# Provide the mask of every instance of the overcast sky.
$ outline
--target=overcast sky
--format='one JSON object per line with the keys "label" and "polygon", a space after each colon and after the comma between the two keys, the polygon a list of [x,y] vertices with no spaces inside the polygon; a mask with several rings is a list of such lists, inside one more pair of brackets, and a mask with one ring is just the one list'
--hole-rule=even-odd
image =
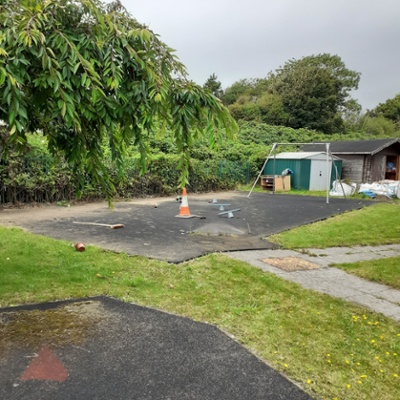
{"label": "overcast sky", "polygon": [[133,17],[160,35],[162,40],[176,51],[177,55],[187,68],[191,79],[202,86],[212,73],[216,74],[224,89],[240,79],[251,78],[263,78],[290,59],[299,59],[305,56],[326,53],[340,56],[348,68],[362,73],[359,89],[351,95],[366,109],[370,109],[400,93],[400,0],[196,0],[120,0]]}

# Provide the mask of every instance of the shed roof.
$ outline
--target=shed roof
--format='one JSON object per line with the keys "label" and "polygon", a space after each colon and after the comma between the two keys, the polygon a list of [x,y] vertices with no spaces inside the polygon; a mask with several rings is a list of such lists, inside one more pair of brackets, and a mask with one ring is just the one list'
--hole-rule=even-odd
{"label": "shed roof", "polygon": [[[310,151],[306,152],[284,152],[280,153],[275,156],[276,159],[298,159],[296,160],[303,159],[310,159],[315,158],[322,155],[326,158],[326,152],[318,151]],[[334,159],[338,159],[338,157],[333,156]]]}
{"label": "shed roof", "polygon": [[[335,154],[366,154],[373,155],[392,145],[396,143],[400,143],[400,138],[388,138],[386,139],[365,140],[351,141],[343,141],[331,142],[330,147],[330,151]],[[311,144],[313,143],[301,146],[301,150],[306,152],[322,150],[325,146],[320,144]]]}

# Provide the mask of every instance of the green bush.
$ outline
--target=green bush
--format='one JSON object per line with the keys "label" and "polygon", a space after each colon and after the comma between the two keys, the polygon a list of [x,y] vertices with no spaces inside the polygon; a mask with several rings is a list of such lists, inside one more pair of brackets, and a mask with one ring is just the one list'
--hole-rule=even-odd
{"label": "green bush", "polygon": [[[101,186],[91,179],[87,171],[75,172],[61,159],[49,153],[47,149],[47,144],[40,135],[30,135],[29,140],[29,149],[23,156],[10,151],[6,162],[0,163],[0,204],[5,204],[56,202],[69,202],[77,199],[77,188],[81,189],[79,198],[86,201],[104,198]],[[104,152],[104,164],[115,185],[115,198],[129,198],[153,195],[165,196],[181,192],[178,187],[180,170],[178,170],[179,156],[175,154],[166,154],[159,151],[150,155],[146,172],[141,174],[140,158],[134,148],[123,161],[123,174],[119,173],[116,165],[112,161],[109,149],[105,145]],[[197,192],[233,189],[237,183],[247,183],[249,178],[249,169],[247,163],[208,158],[201,160],[193,158],[190,170],[190,191]]]}
{"label": "green bush", "polygon": [[[236,138],[223,140],[218,146],[216,150],[212,150],[204,137],[196,138],[190,148],[191,163],[188,189],[192,192],[201,192],[233,189],[238,184],[249,183],[255,179],[270,152],[273,143],[301,143],[343,140],[359,140],[398,134],[390,124],[378,124],[379,120],[363,119],[368,126],[365,132],[350,132],[346,134],[327,135],[311,130],[274,126],[254,121],[243,121],[239,123],[240,130]],[[61,159],[49,153],[47,143],[41,135],[29,135],[29,146],[24,154],[19,155],[11,150],[6,161],[0,162],[0,204],[8,203],[55,202],[72,201],[77,199],[77,189],[80,189],[80,199],[89,200],[105,198],[100,185],[91,179],[88,171],[75,172]],[[138,149],[133,146],[129,148],[128,154],[122,162],[122,174],[111,160],[111,152],[107,144],[103,145],[105,167],[115,186],[115,198],[129,198],[153,195],[164,196],[179,193],[179,157],[176,153],[172,138],[173,133],[160,127],[158,132],[148,134],[147,145],[150,149],[146,172],[141,175],[141,165]],[[296,146],[279,145],[276,152],[289,151],[296,151]]]}

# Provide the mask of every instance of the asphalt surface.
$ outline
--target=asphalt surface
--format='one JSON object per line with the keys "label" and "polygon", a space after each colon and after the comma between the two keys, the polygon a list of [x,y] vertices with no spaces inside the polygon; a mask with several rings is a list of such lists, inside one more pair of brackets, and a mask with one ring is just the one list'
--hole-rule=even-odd
{"label": "asphalt surface", "polygon": [[[183,399],[220,400],[262,400],[312,400],[309,395],[249,352],[234,340],[213,326],[151,309],[145,308],[108,298],[99,297],[72,302],[51,303],[0,310],[0,319],[6,326],[11,326],[14,319],[18,319],[18,312],[25,310],[45,312],[57,308],[67,313],[77,312],[81,318],[102,315],[101,319],[92,324],[78,344],[73,342],[61,345],[60,330],[47,330],[46,325],[35,330],[36,340],[28,346],[15,334],[10,345],[1,348],[0,369],[0,399],[5,400],[74,400],[79,399],[102,400],[179,400]],[[39,325],[46,318],[37,315]],[[80,307],[74,311],[74,306]]]}
{"label": "asphalt surface", "polygon": [[[370,201],[349,200],[338,198],[331,198],[328,205],[325,198],[317,197],[283,195],[264,193],[254,193],[249,197],[244,192],[232,192],[228,197],[218,201],[217,205],[208,202],[214,200],[211,194],[209,199],[199,199],[189,193],[188,198],[190,213],[202,218],[180,219],[175,216],[179,215],[180,205],[175,199],[164,201],[157,205],[151,204],[142,205],[132,202],[116,203],[114,211],[104,206],[86,215],[74,216],[74,207],[70,208],[68,217],[46,219],[45,212],[41,221],[30,221],[29,216],[20,225],[35,233],[59,239],[64,239],[74,243],[82,242],[88,245],[96,245],[106,249],[177,263],[215,252],[262,249],[271,249],[277,247],[264,238],[272,234],[298,226],[325,219],[338,214],[374,203]],[[228,218],[227,214],[221,216],[218,204],[230,204],[224,210],[241,209],[234,213],[234,218]],[[104,226],[84,225],[84,223],[124,224],[124,229],[113,229]]]}

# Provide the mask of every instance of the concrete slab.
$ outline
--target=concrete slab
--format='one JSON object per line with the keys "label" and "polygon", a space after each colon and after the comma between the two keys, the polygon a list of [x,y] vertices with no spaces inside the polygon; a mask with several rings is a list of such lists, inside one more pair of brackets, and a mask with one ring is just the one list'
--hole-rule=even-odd
{"label": "concrete slab", "polygon": [[[366,260],[378,258],[400,256],[400,245],[394,245],[378,246],[375,253],[374,247],[335,248],[321,249],[307,249],[301,252],[289,250],[270,250],[227,252],[226,255],[249,263],[268,272],[275,274],[282,278],[295,282],[308,289],[323,293],[362,305],[396,320],[400,322],[400,291],[381,284],[368,281],[347,273],[340,269],[326,266],[334,263],[341,263],[354,262],[354,254],[360,259]],[[260,260],[270,258],[284,258],[290,256],[297,257],[320,265],[321,268],[301,271],[285,272]]]}
{"label": "concrete slab", "polygon": [[[317,257],[320,264],[326,266],[339,263],[353,263],[359,261],[393,257],[400,255],[400,244],[390,244],[392,245],[376,246],[365,246],[343,247],[336,247],[321,249],[310,248],[306,250],[307,254],[312,255],[312,257]],[[337,261],[342,260],[344,261]]]}
{"label": "concrete slab", "polygon": [[350,296],[345,300],[351,301],[366,307],[371,308],[375,311],[383,314],[400,322],[400,307],[397,305],[369,294],[365,293],[356,293]]}
{"label": "concrete slab", "polygon": [[377,296],[388,301],[392,303],[395,303],[400,306],[400,291],[395,289],[390,289],[386,287],[385,286],[384,290],[376,293]]}

